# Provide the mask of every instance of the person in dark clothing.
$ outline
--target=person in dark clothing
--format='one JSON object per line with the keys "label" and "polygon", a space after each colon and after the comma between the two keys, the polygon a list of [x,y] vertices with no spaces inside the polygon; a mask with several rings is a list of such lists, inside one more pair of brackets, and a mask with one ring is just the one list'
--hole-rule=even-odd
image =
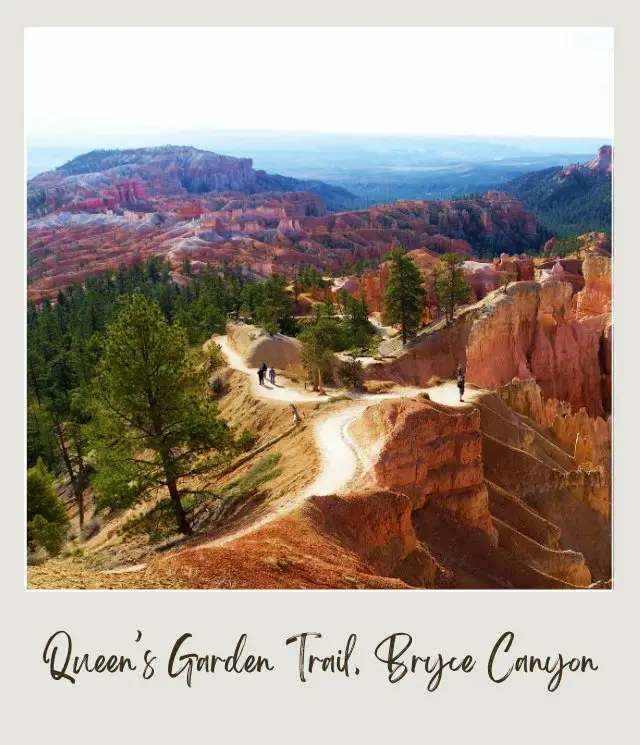
{"label": "person in dark clothing", "polygon": [[272,366],[269,370],[269,378],[272,385],[275,386],[276,375],[276,371]]}
{"label": "person in dark clothing", "polygon": [[263,386],[264,384],[264,372],[262,367],[260,367],[257,372],[259,380],[259,385]]}
{"label": "person in dark clothing", "polygon": [[266,362],[263,362],[261,369],[262,369],[263,375],[264,376],[266,376],[268,368]]}
{"label": "person in dark clothing", "polygon": [[459,390],[460,396],[460,400],[462,403],[465,387],[465,377],[464,372],[461,365],[458,365],[457,372],[457,386]]}

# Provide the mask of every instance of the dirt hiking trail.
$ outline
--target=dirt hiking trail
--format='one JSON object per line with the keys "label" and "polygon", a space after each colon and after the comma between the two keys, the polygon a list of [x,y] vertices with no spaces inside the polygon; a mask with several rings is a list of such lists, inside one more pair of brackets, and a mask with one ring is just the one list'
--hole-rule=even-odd
{"label": "dirt hiking trail", "polygon": [[[416,397],[423,389],[412,387],[397,387],[393,392],[381,394],[350,392],[345,395],[354,403],[314,422],[313,429],[314,439],[321,456],[321,467],[319,475],[309,486],[282,505],[248,527],[228,534],[207,544],[209,546],[219,546],[252,532],[259,527],[293,510],[311,496],[324,496],[343,492],[359,473],[365,475],[370,471],[369,459],[349,434],[349,430],[354,421],[359,418],[368,406],[387,399]],[[294,403],[330,401],[332,396],[306,393],[282,387],[260,386],[257,379],[257,369],[248,368],[241,357],[230,345],[226,335],[213,339],[218,343],[229,366],[238,371],[251,376],[251,393],[257,398]],[[428,394],[432,401],[452,407],[468,407],[482,391],[475,389],[465,391],[464,401],[460,403],[458,390],[455,384],[450,382],[428,389]]]}

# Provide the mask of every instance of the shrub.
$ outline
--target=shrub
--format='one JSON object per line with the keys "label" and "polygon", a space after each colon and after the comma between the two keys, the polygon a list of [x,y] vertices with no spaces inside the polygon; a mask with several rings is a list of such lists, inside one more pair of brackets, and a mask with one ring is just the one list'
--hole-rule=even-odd
{"label": "shrub", "polygon": [[219,375],[215,374],[210,377],[209,384],[210,391],[213,397],[218,398],[222,397],[226,391],[226,381]]}
{"label": "shrub", "polygon": [[96,518],[94,518],[86,523],[83,528],[81,532],[81,539],[84,541],[88,540],[99,533],[102,527],[101,521]]}
{"label": "shrub", "polygon": [[67,530],[66,527],[49,521],[38,513],[29,524],[29,529],[32,541],[35,546],[43,547],[50,555],[54,556],[60,553],[66,539]]}
{"label": "shrub", "polygon": [[47,552],[41,545],[37,547],[32,547],[28,550],[27,555],[27,564],[30,566],[38,566],[42,564],[46,561],[48,557]]}
{"label": "shrub", "polygon": [[119,532],[122,534],[131,536],[143,534],[147,535],[150,543],[157,543],[175,534],[177,530],[173,507],[170,498],[165,498],[158,502],[155,507],[145,514],[131,518],[122,527]]}
{"label": "shrub", "polygon": [[433,375],[428,381],[426,386],[427,388],[442,385],[444,381],[443,380],[440,376],[436,375]]}
{"label": "shrub", "polygon": [[255,445],[258,439],[258,434],[244,428],[236,438],[236,447],[242,452],[250,451]]}
{"label": "shrub", "polygon": [[42,460],[38,459],[37,465],[27,471],[27,540],[34,547],[40,546],[46,549],[52,555],[59,553],[66,539],[68,528],[68,519],[65,507],[63,503],[56,494],[51,477]]}
{"label": "shrub", "polygon": [[349,359],[342,362],[339,369],[339,376],[342,383],[346,387],[356,388],[362,386],[364,382],[364,369],[362,363],[352,355]]}
{"label": "shrub", "polygon": [[211,371],[222,367],[225,363],[225,359],[220,346],[216,342],[212,341],[206,346],[206,359],[207,369]]}

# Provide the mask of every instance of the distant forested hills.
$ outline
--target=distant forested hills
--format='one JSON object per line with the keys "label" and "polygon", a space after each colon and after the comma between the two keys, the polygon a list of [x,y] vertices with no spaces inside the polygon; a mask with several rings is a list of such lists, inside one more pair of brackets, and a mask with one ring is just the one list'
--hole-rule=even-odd
{"label": "distant forested hills", "polygon": [[554,233],[561,236],[597,231],[611,232],[612,222],[612,172],[579,168],[573,169],[549,168],[544,170],[521,175],[504,185],[504,190],[516,197],[525,207],[533,212],[538,222]]}

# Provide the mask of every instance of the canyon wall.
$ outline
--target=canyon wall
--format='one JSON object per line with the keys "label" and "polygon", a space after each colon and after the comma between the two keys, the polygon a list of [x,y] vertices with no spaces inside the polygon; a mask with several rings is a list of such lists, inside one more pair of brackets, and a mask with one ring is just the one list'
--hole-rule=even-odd
{"label": "canyon wall", "polygon": [[[502,399],[486,393],[476,405],[453,408],[435,404],[420,397],[414,400],[390,400],[369,406],[350,429],[377,487],[408,496],[414,532],[440,569],[440,577],[453,570],[455,586],[485,586],[483,582],[512,583],[517,586],[590,585],[592,575],[582,551],[582,546],[593,561],[598,577],[607,578],[606,523],[608,516],[600,500],[605,492],[601,471],[577,469],[574,459],[560,449],[552,432],[544,435],[531,428],[521,415],[509,409]],[[598,532],[598,541],[592,540],[594,530]]]}
{"label": "canyon wall", "polygon": [[390,400],[368,408],[351,430],[361,443],[383,443],[375,458],[374,470],[376,483],[381,487],[406,494],[410,497],[413,510],[418,510],[431,501],[436,508],[450,512],[459,519],[484,532],[494,540],[496,535],[488,509],[488,498],[483,479],[481,452],[480,414],[477,409],[460,412],[422,400]]}
{"label": "canyon wall", "polygon": [[594,330],[574,319],[570,313],[572,292],[570,284],[550,281],[545,283],[521,282],[510,286],[505,294],[498,294],[480,311],[471,328],[466,347],[467,380],[483,388],[494,389],[516,378],[535,378],[546,398],[554,398],[569,402],[574,410],[584,407],[593,415],[603,415],[600,363],[600,337]]}

